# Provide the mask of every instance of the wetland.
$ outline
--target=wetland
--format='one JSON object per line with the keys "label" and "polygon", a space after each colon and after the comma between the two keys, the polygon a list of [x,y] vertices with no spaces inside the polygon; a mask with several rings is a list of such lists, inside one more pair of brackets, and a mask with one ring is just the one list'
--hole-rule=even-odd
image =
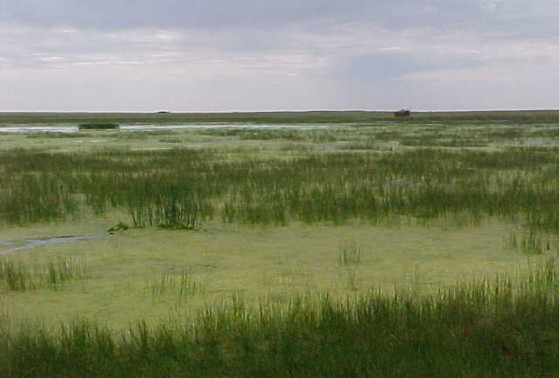
{"label": "wetland", "polygon": [[[555,368],[558,340],[554,322],[559,319],[557,257],[559,253],[559,112],[423,114],[397,121],[384,114],[326,113],[290,114],[176,115],[5,115],[0,121],[0,332],[8,342],[0,347],[0,361],[8,370],[21,368],[7,361],[26,361],[41,371],[60,375],[70,371],[72,358],[87,366],[102,363],[115,375],[144,353],[158,363],[144,367],[148,376],[158,367],[172,374],[219,376],[233,368],[235,377],[271,370],[281,377],[291,365],[299,367],[296,375],[371,371],[430,372],[437,371],[424,354],[440,356],[449,345],[457,353],[441,363],[449,371],[470,352],[480,366],[466,366],[466,371],[522,372],[528,375]],[[79,129],[77,125],[92,122],[118,123],[121,127],[102,130]],[[42,362],[32,354],[42,351],[61,355],[58,366]],[[379,356],[359,359],[355,344]],[[401,367],[397,362],[402,352],[414,363]],[[71,354],[92,353],[91,361]],[[208,360],[217,370],[205,371]],[[382,360],[392,365],[384,371]],[[171,357],[160,353],[167,347]]]}

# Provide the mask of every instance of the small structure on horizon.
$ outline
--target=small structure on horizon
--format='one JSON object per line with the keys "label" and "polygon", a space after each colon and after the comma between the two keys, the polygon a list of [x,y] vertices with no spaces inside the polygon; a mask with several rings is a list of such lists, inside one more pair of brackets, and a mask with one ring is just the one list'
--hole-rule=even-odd
{"label": "small structure on horizon", "polygon": [[412,112],[408,109],[401,109],[395,112],[394,111],[394,116],[397,117],[410,117],[411,113]]}

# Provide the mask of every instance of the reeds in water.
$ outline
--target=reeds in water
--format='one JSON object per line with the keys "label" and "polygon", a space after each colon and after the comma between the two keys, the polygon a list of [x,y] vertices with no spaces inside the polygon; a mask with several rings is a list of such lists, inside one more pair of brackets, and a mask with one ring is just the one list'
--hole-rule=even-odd
{"label": "reeds in water", "polygon": [[531,228],[530,229],[522,231],[518,233],[515,231],[511,231],[505,243],[505,248],[521,252],[522,253],[530,255],[541,255],[547,252],[556,250],[559,251],[559,241],[555,240],[552,235],[546,235]]}
{"label": "reeds in water", "polygon": [[362,252],[360,248],[355,241],[349,241],[337,247],[337,256],[338,264],[342,266],[354,265],[361,263],[362,259]]}
{"label": "reeds in water", "polygon": [[54,289],[59,288],[69,281],[86,278],[88,274],[87,266],[84,261],[71,258],[67,258],[59,257],[52,261],[45,263],[40,263],[15,261],[7,257],[0,258],[0,285],[11,291],[21,291],[36,290],[45,287],[53,288]]}
{"label": "reeds in water", "polygon": [[497,217],[514,221],[522,218],[528,227],[537,231],[559,232],[559,150],[551,147],[515,147],[496,151],[457,149],[421,148],[394,153],[370,151],[339,151],[328,153],[307,151],[302,156],[262,158],[253,152],[234,152],[235,159],[226,159],[212,150],[193,151],[180,149],[164,151],[101,151],[81,155],[54,153],[49,154],[18,150],[1,152],[0,167],[3,171],[0,181],[0,218],[4,223],[22,225],[78,216],[88,210],[100,216],[109,209],[127,211],[136,227],[152,226],[179,229],[197,229],[206,219],[259,226],[284,226],[294,221],[308,223],[328,222],[341,224],[358,219],[376,224],[402,218],[424,222],[453,216],[476,222],[485,217]]}
{"label": "reeds in water", "polygon": [[438,377],[459,376],[555,376],[559,371],[559,337],[556,330],[559,319],[559,303],[556,299],[559,279],[556,262],[548,260],[517,281],[509,278],[492,281],[483,279],[440,290],[436,293],[399,292],[392,294],[376,291],[344,299],[337,299],[327,294],[293,297],[288,303],[262,302],[256,306],[248,305],[241,296],[234,296],[228,301],[208,307],[196,320],[174,328],[141,322],[118,335],[97,325],[83,321],[65,325],[60,330],[7,333],[0,341],[0,358],[5,376],[159,376],[163,373],[170,376],[422,376]]}
{"label": "reeds in water", "polygon": [[153,301],[159,300],[166,295],[173,295],[180,299],[190,297],[199,294],[204,294],[205,290],[205,286],[195,277],[193,273],[186,271],[178,275],[174,275],[167,273],[162,273],[157,275],[151,279],[147,287],[148,292],[150,293]]}

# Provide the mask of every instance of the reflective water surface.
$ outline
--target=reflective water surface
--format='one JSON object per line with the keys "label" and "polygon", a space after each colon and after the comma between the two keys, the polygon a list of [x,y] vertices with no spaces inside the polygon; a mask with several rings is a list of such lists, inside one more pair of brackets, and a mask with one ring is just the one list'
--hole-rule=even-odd
{"label": "reflective water surface", "polygon": [[[283,129],[302,130],[325,129],[332,126],[330,125],[292,125],[270,124],[191,124],[169,125],[154,125],[123,125],[119,126],[119,130],[126,131],[155,131],[159,130],[202,129],[212,129],[267,130],[279,130]],[[20,133],[43,132],[72,133],[76,133],[80,131],[78,126],[56,125],[12,125],[10,126],[0,127],[0,133]]]}
{"label": "reflective water surface", "polygon": [[[10,248],[5,250],[0,251],[0,255],[2,255],[20,251],[32,248],[46,245],[66,243],[70,243],[85,240],[96,240],[101,239],[107,236],[107,234],[94,234],[96,235],[66,236],[56,236],[43,238],[33,239],[28,239],[24,241],[24,244],[14,248]],[[5,246],[9,246],[13,244],[9,241],[1,240],[0,245]]]}

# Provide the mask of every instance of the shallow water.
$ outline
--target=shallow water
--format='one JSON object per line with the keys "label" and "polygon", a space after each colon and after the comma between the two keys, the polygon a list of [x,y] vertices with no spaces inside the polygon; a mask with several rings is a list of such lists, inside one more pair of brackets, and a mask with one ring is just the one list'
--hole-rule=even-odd
{"label": "shallow water", "polygon": [[[189,129],[193,130],[198,129],[227,129],[250,130],[280,130],[284,129],[297,130],[302,130],[325,129],[332,125],[288,125],[266,124],[193,124],[171,125],[154,125],[122,125],[118,128],[123,131],[148,131]],[[46,132],[69,133],[77,133],[80,131],[78,126],[48,125],[10,125],[12,126],[0,127],[0,133],[23,133]]]}
{"label": "shallow water", "polygon": [[151,131],[164,130],[187,129],[228,129],[251,130],[280,130],[284,129],[301,130],[324,129],[328,128],[330,125],[288,125],[266,124],[186,124],[182,125],[124,125],[120,126],[120,130],[133,131]]}
{"label": "shallow water", "polygon": [[[104,238],[108,235],[104,234],[94,234],[96,235],[66,236],[56,236],[44,238],[33,239],[29,239],[25,240],[23,245],[18,247],[0,251],[0,255],[4,255],[41,246],[49,245],[54,244],[71,243],[84,240],[96,240]],[[4,240],[0,241],[0,245],[8,246],[14,243]]]}
{"label": "shallow water", "polygon": [[21,133],[44,132],[71,133],[79,132],[78,126],[62,126],[40,125],[32,125],[34,126],[26,125],[12,125],[14,126],[0,127],[0,132],[11,133]]}

